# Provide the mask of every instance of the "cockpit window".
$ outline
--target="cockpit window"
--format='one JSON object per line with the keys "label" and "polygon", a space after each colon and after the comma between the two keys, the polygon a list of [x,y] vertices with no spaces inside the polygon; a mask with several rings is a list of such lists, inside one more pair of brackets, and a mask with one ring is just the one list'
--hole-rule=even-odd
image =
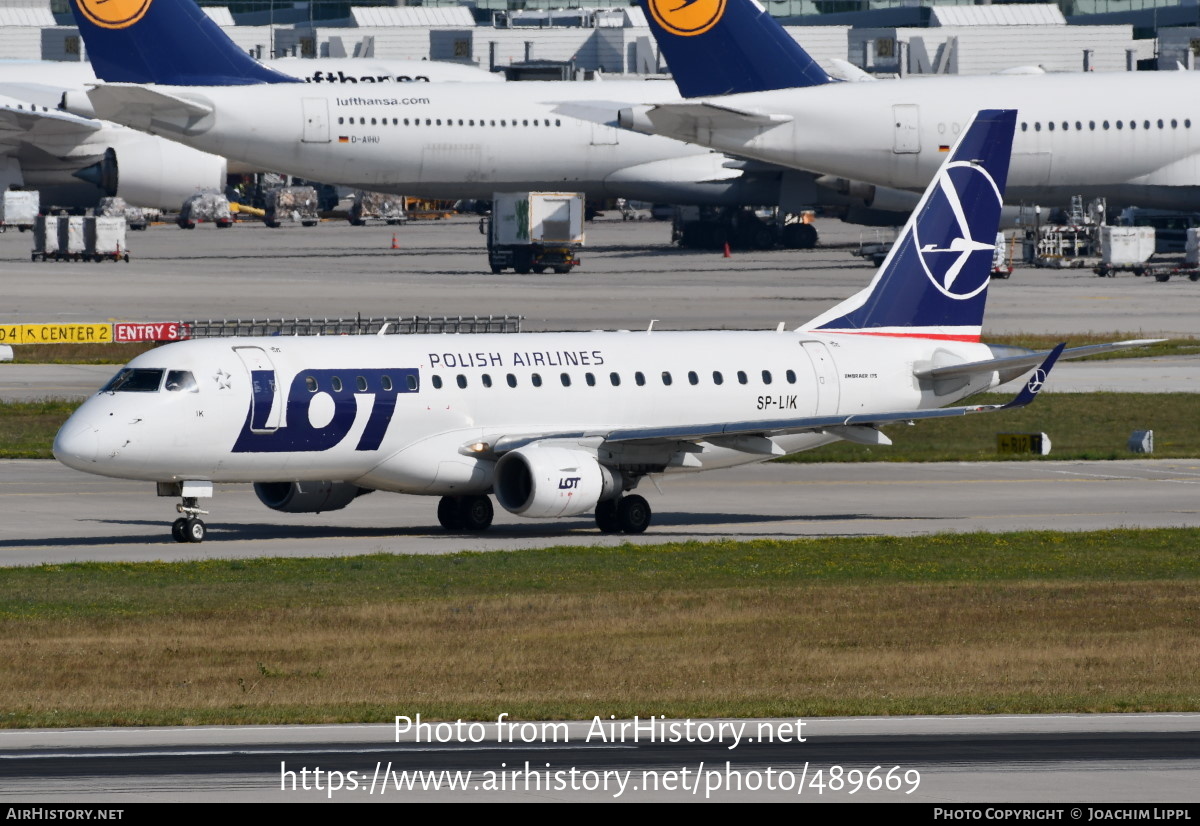
{"label": "cockpit window", "polygon": [[190,371],[173,370],[168,372],[165,384],[165,389],[174,392],[189,392],[194,393],[198,392],[198,385]]}
{"label": "cockpit window", "polygon": [[122,368],[99,392],[157,392],[160,388],[164,372],[162,369],[132,368]]}

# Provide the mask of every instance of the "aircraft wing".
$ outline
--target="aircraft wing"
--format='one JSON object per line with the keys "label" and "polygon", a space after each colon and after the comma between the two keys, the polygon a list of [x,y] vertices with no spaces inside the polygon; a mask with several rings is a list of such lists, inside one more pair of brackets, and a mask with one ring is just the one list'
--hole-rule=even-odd
{"label": "aircraft wing", "polygon": [[32,105],[20,104],[10,100],[2,100],[0,104],[0,144],[11,146],[18,143],[25,143],[47,139],[82,139],[103,128],[101,122],[42,107],[37,111]]}
{"label": "aircraft wing", "polygon": [[856,430],[862,432],[869,428],[896,422],[951,417],[1022,407],[1032,402],[1041,389],[1050,370],[1065,348],[1065,344],[1059,344],[1044,360],[1017,396],[1004,405],[977,405],[943,408],[848,415],[802,417],[655,428],[635,428],[612,431],[604,439],[608,443],[659,441],[701,441],[724,438],[781,435],[810,431],[850,429],[839,434],[851,438]]}
{"label": "aircraft wing", "polygon": [[682,102],[625,108],[620,111],[618,120],[621,126],[635,131],[687,140],[709,130],[760,130],[781,125],[793,121],[792,116],[758,112],[719,105],[709,102]]}

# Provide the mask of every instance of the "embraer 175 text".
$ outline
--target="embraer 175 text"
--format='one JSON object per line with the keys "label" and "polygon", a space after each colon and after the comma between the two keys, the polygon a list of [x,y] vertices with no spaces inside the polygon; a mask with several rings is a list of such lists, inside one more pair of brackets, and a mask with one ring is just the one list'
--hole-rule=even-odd
{"label": "embraer 175 text", "polygon": [[[158,482],[159,495],[183,497],[173,532],[178,541],[200,541],[206,533],[196,500],[211,495],[214,482],[252,482],[265,505],[287,513],[338,510],[363,494],[377,490],[441,496],[437,517],[450,530],[487,529],[494,515],[489,493],[510,513],[531,518],[566,517],[593,511],[601,531],[642,532],[651,520],[649,504],[639,495],[625,495],[649,474],[696,471],[749,463],[842,440],[889,445],[879,428],[889,423],[967,414],[1023,405],[1032,401],[1064,345],[1047,354],[982,344],[980,333],[1015,119],[1013,111],[984,111],[970,124],[869,287],[799,329],[766,331],[625,332],[208,339],[169,344],[137,357],[76,411],[56,436],[54,455],[73,468],[97,474]],[[939,407],[1007,381],[1036,366],[1034,377],[1007,406]],[[1135,343],[1076,348],[1069,356]]]}

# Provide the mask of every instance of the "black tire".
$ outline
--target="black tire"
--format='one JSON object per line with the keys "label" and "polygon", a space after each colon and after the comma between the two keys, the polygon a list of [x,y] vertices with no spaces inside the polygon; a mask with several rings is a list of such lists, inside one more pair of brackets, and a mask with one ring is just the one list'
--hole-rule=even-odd
{"label": "black tire", "polygon": [[173,539],[180,544],[188,541],[185,532],[187,519],[182,517],[172,523],[171,531]]}
{"label": "black tire", "polygon": [[460,531],[465,527],[459,497],[445,496],[439,500],[437,512],[439,522],[447,531]]}
{"label": "black tire", "polygon": [[490,267],[492,273],[497,274],[501,273],[504,269],[500,265],[492,264]]}
{"label": "black tire", "polygon": [[203,541],[206,535],[207,531],[205,523],[199,519],[195,518],[190,518],[185,521],[184,531],[185,541],[193,543],[199,543]]}
{"label": "black tire", "polygon": [[652,516],[652,512],[648,503],[643,497],[636,495],[630,495],[621,499],[618,506],[618,518],[621,530],[625,533],[638,534],[643,533],[649,526]]}
{"label": "black tire", "polygon": [[566,274],[571,272],[571,266],[557,266],[553,268],[556,274]]}
{"label": "black tire", "polygon": [[265,225],[270,228],[277,228],[280,226],[280,222],[276,221],[264,221]]}
{"label": "black tire", "polygon": [[813,249],[818,243],[818,231],[810,224],[795,223],[786,225],[782,231],[782,241],[784,246],[791,249]]}
{"label": "black tire", "polygon": [[532,271],[537,274],[541,274],[546,273],[547,267],[543,265],[540,265],[532,267]]}
{"label": "black tire", "polygon": [[616,499],[598,502],[595,513],[596,525],[602,533],[617,533],[621,531],[621,526],[618,514],[618,504]]}
{"label": "black tire", "polygon": [[516,273],[522,275],[529,274],[532,268],[532,251],[527,249],[519,249],[514,252],[514,269]]}
{"label": "black tire", "polygon": [[485,531],[491,526],[494,515],[494,510],[490,498],[485,495],[469,495],[461,498],[459,506],[459,515],[464,529],[468,531]]}
{"label": "black tire", "polygon": [[1154,276],[1157,281],[1161,283],[1169,281],[1170,277],[1170,273],[1158,273]]}

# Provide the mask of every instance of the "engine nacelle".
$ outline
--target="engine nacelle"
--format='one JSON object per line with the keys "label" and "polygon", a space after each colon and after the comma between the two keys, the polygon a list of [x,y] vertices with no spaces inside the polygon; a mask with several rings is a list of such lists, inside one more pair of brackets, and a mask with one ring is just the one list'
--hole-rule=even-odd
{"label": "engine nacelle", "polygon": [[177,211],[187,198],[203,190],[224,191],[226,179],[226,162],[223,158],[154,136],[128,131],[112,135],[117,139],[106,149],[100,161],[75,173],[75,177],[96,184],[108,196],[120,196],[131,205]]}
{"label": "engine nacelle", "polygon": [[619,496],[623,489],[620,473],[603,466],[589,453],[568,448],[527,446],[505,454],[496,465],[493,490],[500,505],[513,514],[529,518],[548,518],[577,515],[594,509],[598,502]]}
{"label": "engine nacelle", "polygon": [[317,513],[342,509],[359,496],[373,492],[371,489],[363,488],[349,482],[321,481],[307,481],[305,482],[274,482],[254,484],[255,493],[263,504],[274,510],[289,513]]}

